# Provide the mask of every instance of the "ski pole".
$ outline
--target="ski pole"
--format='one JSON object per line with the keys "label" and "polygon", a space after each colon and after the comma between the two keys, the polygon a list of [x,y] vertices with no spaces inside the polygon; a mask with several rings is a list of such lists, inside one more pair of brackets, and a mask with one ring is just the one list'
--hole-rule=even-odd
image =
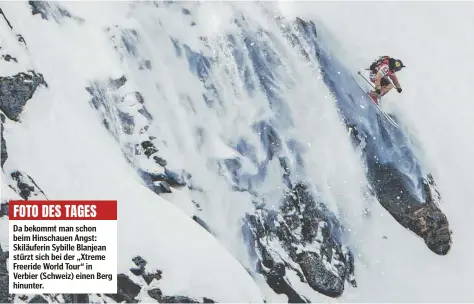
{"label": "ski pole", "polygon": [[373,83],[371,83],[362,75],[360,71],[358,71],[358,74],[368,83],[369,83],[370,86],[374,89],[376,88],[371,84]]}

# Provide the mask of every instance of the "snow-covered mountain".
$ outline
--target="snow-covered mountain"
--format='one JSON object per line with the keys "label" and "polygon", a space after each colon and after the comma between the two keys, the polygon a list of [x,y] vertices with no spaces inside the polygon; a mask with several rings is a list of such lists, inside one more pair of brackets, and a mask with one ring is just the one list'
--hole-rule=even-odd
{"label": "snow-covered mountain", "polygon": [[[474,264],[469,254],[473,246],[468,224],[474,210],[469,201],[472,196],[474,140],[471,134],[474,112],[470,102],[470,67],[474,62],[474,38],[468,35],[474,28],[472,4],[374,3],[321,3],[187,2],[50,2],[32,1],[1,3],[0,30],[0,97],[2,145],[1,232],[2,301],[93,302],[250,302],[417,301],[472,301],[469,285]],[[8,295],[8,201],[12,199],[118,199],[118,294]],[[357,74],[381,54],[402,58],[407,68],[399,72],[403,93],[389,92],[381,105],[400,124],[396,129],[368,99],[361,87],[367,87]]]}

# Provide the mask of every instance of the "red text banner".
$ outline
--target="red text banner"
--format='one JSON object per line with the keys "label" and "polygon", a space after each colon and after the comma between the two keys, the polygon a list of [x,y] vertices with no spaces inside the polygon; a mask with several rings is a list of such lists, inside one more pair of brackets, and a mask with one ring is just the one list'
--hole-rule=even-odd
{"label": "red text banner", "polygon": [[9,201],[9,292],[13,294],[79,294],[91,294],[98,293],[115,294],[117,290],[117,201],[109,200],[90,200],[85,201],[61,200],[37,201]]}
{"label": "red text banner", "polygon": [[9,219],[12,220],[117,220],[117,201],[13,201],[15,200],[9,202]]}

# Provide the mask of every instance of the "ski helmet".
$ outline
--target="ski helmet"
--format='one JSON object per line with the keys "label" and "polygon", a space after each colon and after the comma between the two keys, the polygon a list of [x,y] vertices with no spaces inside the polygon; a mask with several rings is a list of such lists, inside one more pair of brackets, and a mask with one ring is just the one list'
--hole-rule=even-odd
{"label": "ski helmet", "polygon": [[400,71],[401,69],[405,67],[406,66],[404,66],[402,61],[398,59],[396,59],[395,61],[394,59],[393,66],[393,70],[396,71]]}

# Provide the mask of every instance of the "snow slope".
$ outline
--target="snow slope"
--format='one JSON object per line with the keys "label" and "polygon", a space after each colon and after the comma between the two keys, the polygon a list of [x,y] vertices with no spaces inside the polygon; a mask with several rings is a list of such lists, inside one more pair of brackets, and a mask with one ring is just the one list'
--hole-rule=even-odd
{"label": "snow slope", "polygon": [[[315,291],[290,270],[286,278],[296,292],[311,301],[467,301],[473,299],[469,287],[474,264],[469,253],[474,248],[468,227],[474,208],[469,202],[472,196],[474,141],[471,134],[474,112],[469,102],[474,41],[468,34],[474,27],[472,3],[348,3],[306,2],[295,3],[207,2],[160,3],[144,2],[58,2],[47,9],[48,20],[32,14],[28,3],[16,2],[0,5],[15,31],[24,37],[28,49],[23,48],[0,17],[1,47],[18,58],[18,65],[2,63],[2,77],[32,68],[43,75],[48,87],[40,87],[24,109],[20,123],[9,120],[3,124],[9,157],[2,170],[2,201],[18,195],[5,186],[10,170],[21,170],[33,177],[49,199],[117,199],[119,203],[119,271],[128,274],[133,256],[141,255],[153,270],[161,269],[163,278],[155,283],[164,294],[203,297],[226,302],[288,301],[287,296],[275,293],[255,267],[256,263],[241,232],[242,219],[258,205],[278,208],[285,189],[279,157],[289,158],[292,182],[308,181],[311,191],[346,228],[340,242],[354,253],[357,287],[347,286],[341,297],[336,300]],[[316,72],[287,42],[273,16],[298,17],[314,21],[321,33],[327,32],[336,56],[350,69],[359,70],[381,54],[400,57],[408,67],[399,75],[404,90],[401,95],[392,92],[385,98],[384,107],[394,112],[407,128],[424,164],[433,174],[443,198],[443,208],[454,232],[452,249],[447,256],[435,256],[418,237],[399,225],[369,192],[359,152],[353,149],[330,90]],[[162,179],[186,171],[185,185],[166,186]],[[164,167],[143,154],[149,138],[158,152],[152,154],[167,162]],[[272,243],[276,253],[288,262],[286,250]],[[127,78],[117,89],[106,81]],[[144,288],[138,297],[141,301],[152,301]],[[124,123],[123,117],[134,117],[134,124]],[[67,9],[73,17],[66,16],[58,7]],[[205,223],[211,234],[195,222]],[[97,91],[85,90],[98,83]]]}
{"label": "snow slope", "polygon": [[425,156],[423,160],[433,174],[444,201],[441,207],[447,214],[453,229],[453,249],[447,256],[442,258],[428,254],[419,243],[410,241],[411,236],[395,227],[391,229],[385,226],[376,228],[386,230],[388,238],[384,251],[383,258],[376,259],[378,277],[369,281],[367,292],[354,298],[369,301],[472,301],[473,297],[469,290],[470,274],[474,268],[474,264],[468,257],[473,247],[469,222],[474,210],[472,204],[473,160],[474,142],[471,134],[474,110],[471,100],[471,72],[464,67],[473,65],[474,38],[468,34],[474,27],[472,16],[474,9],[472,3],[418,3],[400,2],[396,3],[346,3],[347,9],[341,10],[340,4],[334,3],[295,4],[281,3],[279,9],[285,16],[298,16],[315,20],[336,39],[331,46],[338,49],[337,56],[355,71],[362,69],[376,57],[387,54],[402,59],[407,68],[398,74],[404,90],[402,94],[391,93],[385,98],[384,107],[402,120]]}
{"label": "snow slope", "polygon": [[[50,90],[39,90],[23,115],[21,124],[10,123],[5,125],[5,136],[10,157],[5,166],[19,167],[33,177],[50,199],[117,199],[119,204],[118,257],[118,271],[126,274],[133,265],[131,261],[134,256],[139,255],[146,259],[150,266],[164,272],[159,286],[164,294],[176,294],[193,297],[208,297],[218,301],[232,302],[261,301],[260,292],[242,266],[207,232],[169,202],[151,192],[138,182],[135,172],[129,167],[113,139],[107,133],[98,120],[94,119],[94,112],[87,102],[88,96],[84,89],[88,76],[100,77],[99,70],[104,71],[117,64],[113,55],[96,51],[109,49],[97,47],[95,52],[73,52],[83,45],[104,41],[86,30],[81,33],[72,34],[77,28],[70,31],[57,30],[50,23],[27,17],[22,25],[14,22],[29,14],[27,4],[16,3],[11,7],[4,8],[13,25],[24,37],[36,68],[44,73]],[[38,40],[36,30],[45,34]],[[73,53],[79,56],[72,60]],[[71,59],[75,64],[67,64]]]}

